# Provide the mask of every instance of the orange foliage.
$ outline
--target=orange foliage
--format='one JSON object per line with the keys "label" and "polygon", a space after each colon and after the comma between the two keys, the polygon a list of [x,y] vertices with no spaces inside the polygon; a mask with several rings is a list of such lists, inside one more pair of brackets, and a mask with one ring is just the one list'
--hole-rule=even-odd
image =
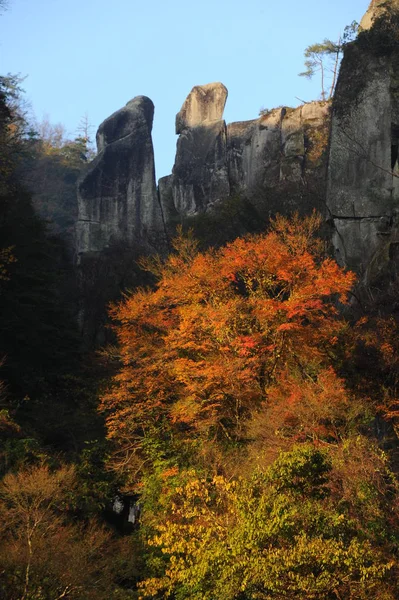
{"label": "orange foliage", "polygon": [[345,302],[347,293],[354,283],[354,275],[341,269],[335,262],[322,256],[322,243],[313,235],[321,220],[314,215],[302,220],[295,216],[291,221],[278,217],[268,233],[234,241],[222,249],[199,253],[193,240],[179,235],[175,242],[176,252],[163,263],[158,258],[146,267],[157,273],[159,280],[155,290],[140,290],[112,308],[111,314],[118,323],[115,328],[119,343],[122,364],[111,388],[102,398],[102,407],[106,414],[109,439],[113,439],[126,460],[140,445],[148,430],[165,421],[179,433],[216,437],[240,438],[247,418],[274,394],[275,385],[282,385],[291,371],[318,373],[330,365],[329,354],[345,324],[337,312],[336,301]]}
{"label": "orange foliage", "polygon": [[358,419],[365,412],[365,402],[350,396],[344,385],[344,381],[337,376],[332,367],[320,370],[315,378],[286,370],[280,373],[276,383],[268,389],[268,399],[252,417],[248,425],[249,436],[255,441],[254,451],[261,456],[264,463],[266,451],[272,461],[275,457],[275,453],[283,448],[289,449],[293,442],[312,442],[316,444],[336,444],[349,435]]}

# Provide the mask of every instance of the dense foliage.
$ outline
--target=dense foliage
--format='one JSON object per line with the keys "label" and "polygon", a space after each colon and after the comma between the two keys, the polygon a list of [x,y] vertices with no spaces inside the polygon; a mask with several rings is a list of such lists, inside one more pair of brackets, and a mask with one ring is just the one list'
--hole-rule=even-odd
{"label": "dense foliage", "polygon": [[388,365],[395,350],[387,338],[388,328],[380,320],[381,335],[378,340],[364,318],[354,326],[344,319],[342,309],[355,278],[325,256],[323,243],[314,235],[321,219],[315,215],[304,219],[278,217],[266,234],[241,238],[217,250],[200,253],[194,238],[180,234],[174,241],[175,252],[166,259],[146,260],[143,265],[159,277],[156,289],[139,290],[114,307],[120,368],[102,402],[109,437],[114,447],[111,465],[124,480],[125,490],[140,492],[144,509],[141,532],[149,551],[149,575],[140,586],[142,597],[214,599],[291,598],[365,598],[372,592],[374,598],[394,598],[397,573],[396,548],[398,540],[398,482],[371,431],[384,391],[368,397],[376,382],[366,377],[344,381],[346,363],[373,349],[375,363]]}
{"label": "dense foliage", "polygon": [[158,273],[160,278],[156,291],[139,291],[113,310],[121,324],[117,329],[123,367],[115,378],[115,384],[103,400],[109,436],[117,442],[119,460],[128,469],[147,457],[145,447],[154,434],[171,444],[173,440],[211,440],[225,444],[245,440],[247,419],[284,386],[288,379],[307,382],[309,377],[316,383],[331,365],[330,354],[342,329],[345,325],[331,299],[335,293],[343,301],[354,280],[353,275],[342,271],[332,260],[321,258],[322,244],[313,237],[321,220],[315,216],[303,220],[296,218],[289,222],[279,217],[269,233],[235,241],[219,250],[197,253],[195,240],[178,236],[174,243],[176,250],[165,262],[147,261],[147,267]]}
{"label": "dense foliage", "polygon": [[[385,502],[384,493],[391,493],[391,501],[397,503],[397,492],[383,479],[391,477],[382,458],[373,448],[367,449],[360,440],[353,440],[333,452],[305,444],[281,453],[270,467],[256,470],[252,475],[231,480],[218,475],[210,479],[200,478],[193,472],[187,475],[187,482],[175,491],[169,515],[157,528],[157,534],[150,541],[151,545],[162,549],[168,557],[165,576],[147,579],[142,585],[143,595],[152,597],[159,592],[165,597],[232,600],[236,599],[305,598],[329,599],[333,598],[394,598],[395,537],[391,535],[392,520],[382,509]],[[361,475],[353,458],[359,451],[371,461],[370,467],[376,470],[374,483],[379,486],[373,489],[365,475]],[[343,461],[349,462],[360,479],[350,490],[340,471]]]}

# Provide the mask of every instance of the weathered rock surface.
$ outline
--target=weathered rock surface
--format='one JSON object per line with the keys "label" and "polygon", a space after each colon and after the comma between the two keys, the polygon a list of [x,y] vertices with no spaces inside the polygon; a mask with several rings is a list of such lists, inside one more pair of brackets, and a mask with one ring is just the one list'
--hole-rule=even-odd
{"label": "weathered rock surface", "polygon": [[229,124],[227,129],[228,133],[228,161],[232,192],[237,193],[244,193],[251,195],[258,189],[264,186],[266,182],[271,186],[279,182],[281,141],[281,131],[282,109],[276,109],[266,116],[256,120]]}
{"label": "weathered rock surface", "polygon": [[160,201],[163,217],[165,222],[170,222],[175,220],[178,215],[178,213],[175,207],[173,199],[172,176],[171,175],[160,178],[158,182],[158,193]]}
{"label": "weathered rock surface", "polygon": [[204,85],[195,86],[187,97],[180,111],[176,116],[176,134],[180,134],[186,129],[207,125],[213,122],[222,120],[228,93],[227,88],[221,83],[217,82]]}
{"label": "weathered rock surface", "polygon": [[367,30],[371,28],[375,19],[382,15],[384,11],[394,8],[399,9],[399,0],[371,0],[369,7],[367,11],[363,17],[360,22],[360,26],[362,30]]}
{"label": "weathered rock surface", "polygon": [[317,102],[306,104],[296,109],[278,108],[250,121],[232,123],[227,126],[222,118],[228,90],[220,83],[194,87],[176,118],[176,132],[180,134],[172,176],[159,184],[159,193],[166,220],[177,215],[194,215],[212,208],[217,202],[233,195],[244,195],[248,198],[263,196],[266,189],[275,188],[282,184],[298,184],[306,187],[321,165],[311,157],[312,135],[329,125],[329,104]]}
{"label": "weathered rock surface", "polygon": [[[229,124],[227,129],[228,164],[231,190],[235,192],[242,192],[250,196],[265,187],[270,188],[285,182],[304,183],[305,170],[311,160],[310,152],[312,135],[321,128],[328,127],[330,105],[326,102],[311,102],[295,109],[287,108],[274,109],[256,120]],[[318,165],[312,164],[312,170],[316,169]]]}
{"label": "weathered rock surface", "polygon": [[90,165],[78,185],[77,253],[99,252],[116,244],[128,245],[147,242],[155,232],[162,230],[163,225],[162,214],[156,191],[153,147],[151,136],[154,108],[152,101],[144,96],[138,96],[132,100],[123,108],[112,115],[101,124],[97,133],[98,155]]}
{"label": "weathered rock surface", "polygon": [[160,205],[167,206],[165,210],[166,220],[172,215],[193,215],[205,210],[219,200],[228,197],[230,192],[226,154],[226,125],[223,119],[223,113],[228,91],[222,83],[212,83],[199,86],[195,86],[187,97],[180,111],[176,116],[176,133],[180,134],[177,143],[176,156],[172,176],[167,180],[167,188],[162,180],[159,186]]}
{"label": "weathered rock surface", "polygon": [[[399,175],[398,160],[399,136],[399,57],[397,52],[382,55],[371,48],[366,52],[356,41],[347,51],[343,60],[335,97],[332,124],[328,178],[327,205],[335,226],[333,238],[337,259],[344,265],[358,272],[367,284],[385,268],[380,261],[390,258],[389,244],[396,244],[399,237],[396,216],[399,212]],[[381,3],[372,3],[371,10],[376,10]]]}
{"label": "weathered rock surface", "polygon": [[204,210],[215,202],[228,196],[230,192],[226,159],[226,127],[224,121],[219,120],[212,123],[184,130],[178,138],[176,156],[172,179],[173,200],[175,208],[179,214],[192,215]]}

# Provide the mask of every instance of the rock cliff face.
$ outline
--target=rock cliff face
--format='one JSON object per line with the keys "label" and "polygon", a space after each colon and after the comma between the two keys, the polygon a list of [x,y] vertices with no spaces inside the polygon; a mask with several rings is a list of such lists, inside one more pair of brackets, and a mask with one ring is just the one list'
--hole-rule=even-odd
{"label": "rock cliff face", "polygon": [[[172,174],[161,179],[156,190],[151,133],[154,109],[151,100],[140,95],[103,122],[98,131],[97,140],[99,153],[80,182],[78,191],[79,211],[77,230],[77,251],[80,258],[82,281],[89,288],[84,294],[88,299],[101,284],[107,268],[112,265],[107,281],[114,277],[108,298],[123,285],[132,285],[128,280],[132,262],[143,249],[152,245],[159,249],[165,230],[173,234],[175,224],[188,216],[211,212],[217,204],[228,198],[244,197],[256,219],[278,213],[309,212],[315,208],[324,213],[333,225],[332,239],[338,261],[359,273],[368,286],[388,276],[392,279],[399,277],[399,47],[399,0],[373,0],[362,22],[362,29],[356,41],[347,46],[338,81],[332,112],[329,102],[312,102],[294,109],[285,107],[266,111],[256,120],[226,124],[222,118],[228,90],[220,82],[193,87],[176,117],[177,149]],[[82,308],[82,315],[88,315],[88,306]]]}
{"label": "rock cliff face", "polygon": [[395,44],[389,47],[389,36],[384,33],[383,44],[374,31],[367,31],[367,27],[376,24],[378,17],[383,17],[381,1],[372,3],[362,22],[364,30],[346,52],[342,64],[334,101],[330,147],[328,179],[327,205],[335,226],[333,237],[337,260],[362,275],[364,283],[369,284],[378,279],[382,273],[395,269],[396,249],[399,245],[399,174],[398,159],[399,137],[399,53]]}
{"label": "rock cliff face", "polygon": [[[77,254],[81,256],[103,251],[118,244],[125,247],[142,246],[163,235],[165,225],[174,223],[184,217],[209,211],[217,203],[231,196],[245,196],[253,205],[267,213],[326,207],[334,225],[333,239],[337,260],[363,276],[365,283],[375,278],[396,260],[399,236],[399,52],[397,44],[399,0],[373,0],[361,23],[362,30],[356,41],[347,47],[342,64],[333,105],[328,174],[326,178],[326,147],[329,136],[330,104],[321,102],[308,103],[296,109],[280,108],[265,112],[256,120],[226,124],[222,118],[228,90],[220,82],[193,87],[176,117],[177,149],[172,175],[161,179],[156,190],[151,133],[154,109],[151,100],[140,95],[103,122],[97,133],[98,156],[89,167],[78,188]],[[309,200],[308,189],[318,191]]]}
{"label": "rock cliff face", "polygon": [[[232,195],[244,195],[249,199],[264,194],[266,189],[275,188],[281,184],[290,183],[306,187],[321,166],[312,156],[315,138],[322,128],[328,127],[329,107],[328,103],[312,102],[296,109],[282,108],[270,111],[256,120],[226,124],[222,117],[228,90],[220,83],[193,87],[176,118],[176,131],[179,135],[175,162],[172,175],[161,180],[159,186],[160,200],[166,219],[195,214],[209,210],[218,202]],[[264,202],[268,203],[265,195]]]}
{"label": "rock cliff face", "polygon": [[[166,225],[182,218],[211,210],[216,203],[235,195],[245,196],[251,201],[256,197],[267,208],[268,198],[265,191],[289,184],[305,189],[314,179],[325,180],[325,164],[315,150],[317,136],[328,127],[329,107],[328,103],[312,102],[296,109],[282,108],[269,111],[256,120],[226,124],[222,117],[228,91],[221,82],[193,87],[176,117],[177,146],[175,164],[171,175],[160,180],[157,193],[155,181],[154,156],[151,135],[154,107],[150,99],[143,96],[136,97],[102,123],[97,132],[98,156],[89,166],[78,186],[77,256],[83,257],[118,247],[147,246],[153,242],[158,246]],[[270,211],[284,210],[284,206],[269,205]]]}
{"label": "rock cliff face", "polygon": [[99,252],[115,244],[127,246],[137,243],[145,243],[157,232],[161,231],[163,227],[162,213],[158,200],[155,181],[154,154],[151,136],[154,108],[152,101],[145,96],[138,96],[132,100],[123,108],[112,115],[101,124],[97,133],[98,156],[91,164],[78,185],[77,255],[94,252]]}
{"label": "rock cliff face", "polygon": [[329,103],[313,102],[295,109],[283,108],[273,110],[253,121],[233,123],[227,126],[227,141],[228,153],[227,158],[231,191],[235,193],[243,193],[249,196],[260,193],[264,189],[278,186],[284,183],[295,183],[299,185],[306,185],[308,179],[314,175],[313,170],[317,169],[317,162],[312,159],[311,149],[315,132],[328,125]]}

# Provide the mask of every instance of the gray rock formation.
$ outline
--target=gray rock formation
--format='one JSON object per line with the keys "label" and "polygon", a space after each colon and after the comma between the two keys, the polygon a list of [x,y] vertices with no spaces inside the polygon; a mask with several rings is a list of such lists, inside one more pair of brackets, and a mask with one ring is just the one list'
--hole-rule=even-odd
{"label": "gray rock formation", "polygon": [[226,87],[219,83],[193,87],[176,118],[176,131],[179,135],[175,162],[172,175],[159,183],[160,200],[167,222],[177,216],[194,215],[210,209],[219,201],[233,195],[244,195],[248,198],[261,196],[268,189],[277,187],[281,184],[299,184],[306,187],[320,166],[311,160],[309,151],[314,133],[329,124],[329,103],[312,102],[296,109],[281,108],[270,111],[258,119],[226,125],[222,119],[227,93]]}
{"label": "gray rock formation", "polygon": [[176,117],[176,133],[180,134],[177,143],[176,157],[172,175],[168,183],[168,188],[166,192],[162,183],[159,187],[161,206],[168,204],[167,215],[174,211],[180,215],[193,215],[205,210],[219,200],[228,197],[230,192],[228,176],[226,144],[226,124],[222,118],[228,91],[222,83],[212,83],[193,88]]}
{"label": "gray rock formation", "polygon": [[162,214],[156,191],[153,147],[151,136],[154,108],[152,101],[144,96],[138,96],[132,100],[123,108],[112,115],[100,125],[97,134],[98,155],[88,168],[78,186],[77,254],[98,252],[116,244],[121,244],[125,247],[135,243],[144,243],[163,228]]}
{"label": "gray rock formation", "polygon": [[[375,49],[365,36],[369,35],[367,31],[360,34],[359,39],[347,49],[343,60],[335,97],[332,124],[328,178],[327,205],[335,226],[333,238],[337,260],[360,274],[367,285],[380,276],[383,271],[389,268],[393,248],[399,240],[398,218],[399,210],[399,174],[398,159],[399,137],[399,55],[397,51],[381,53],[380,49]],[[382,3],[374,1],[362,23],[364,28]]]}
{"label": "gray rock formation", "polygon": [[178,213],[175,207],[173,199],[173,186],[172,188],[173,179],[171,175],[169,175],[159,179],[158,184],[158,193],[160,201],[162,211],[165,223],[169,223],[176,220]]}
{"label": "gray rock formation", "polygon": [[244,193],[250,195],[267,182],[271,186],[279,182],[281,139],[281,122],[283,113],[281,109],[276,109],[266,116],[256,120],[229,124],[227,129],[228,133],[228,158],[229,172],[232,192],[237,194]]}
{"label": "gray rock formation", "polygon": [[253,121],[233,123],[227,126],[228,162],[231,191],[239,193],[244,193],[249,197],[254,194],[261,193],[262,189],[275,187],[284,182],[295,183],[303,183],[306,176],[306,168],[309,161],[308,153],[310,140],[314,132],[328,123],[329,115],[329,103],[313,102],[302,106],[296,109],[282,108],[272,110],[258,119]]}
{"label": "gray rock formation", "polygon": [[230,192],[226,159],[226,126],[224,121],[219,120],[211,123],[183,130],[178,139],[175,163],[173,170],[172,185],[174,206],[179,214],[191,215],[203,211],[217,201],[227,197]]}

